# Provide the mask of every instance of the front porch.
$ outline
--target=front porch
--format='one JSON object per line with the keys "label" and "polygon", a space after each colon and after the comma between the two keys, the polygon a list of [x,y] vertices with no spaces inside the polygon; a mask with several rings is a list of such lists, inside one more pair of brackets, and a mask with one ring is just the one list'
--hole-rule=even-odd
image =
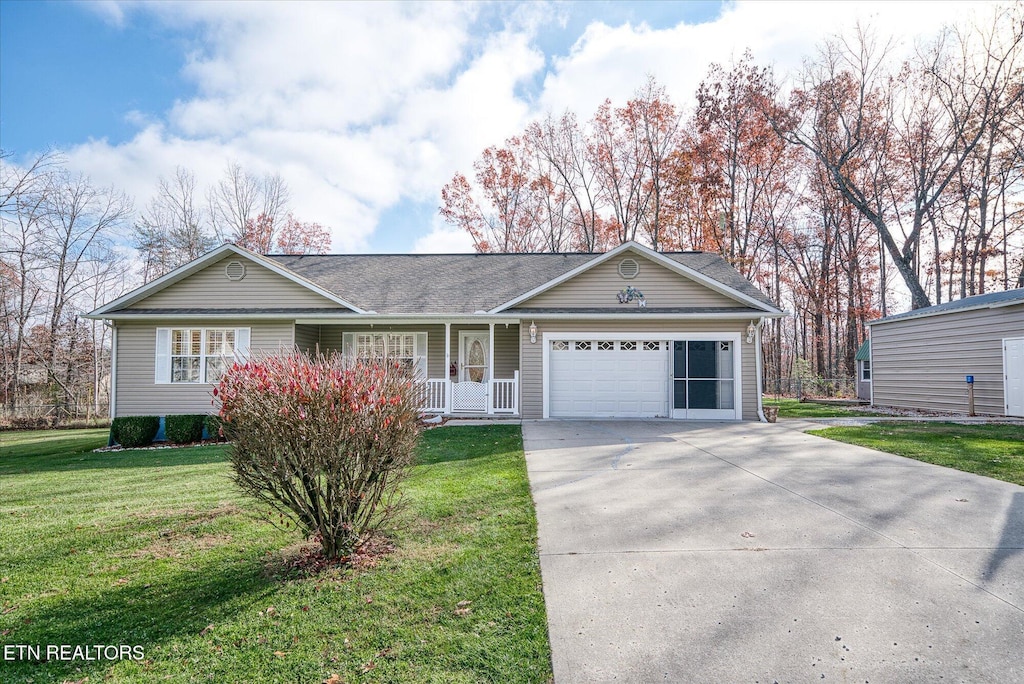
{"label": "front porch", "polygon": [[425,386],[424,412],[451,415],[493,415],[498,414],[519,415],[519,371],[516,370],[511,379],[493,379],[482,382],[467,380],[458,382],[443,378],[427,378]]}
{"label": "front porch", "polygon": [[317,323],[313,321],[297,321],[295,327],[295,344],[300,350],[326,352],[339,351],[354,358],[372,358],[382,356],[401,360],[409,364],[424,381],[423,412],[454,417],[515,417],[520,415],[520,333],[518,320],[491,322],[454,321],[438,323],[411,320],[407,323],[391,322],[385,325],[360,323],[356,324]]}

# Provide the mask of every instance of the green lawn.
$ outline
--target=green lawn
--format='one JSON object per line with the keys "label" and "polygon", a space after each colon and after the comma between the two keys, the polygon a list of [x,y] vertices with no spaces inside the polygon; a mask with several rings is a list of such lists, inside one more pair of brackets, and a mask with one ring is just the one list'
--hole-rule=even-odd
{"label": "green lawn", "polygon": [[50,663],[0,662],[0,681],[11,682],[78,680],[128,682],[172,681],[321,682],[338,674],[336,681],[415,682],[537,682],[551,679],[550,658],[536,544],[536,526],[517,426],[444,427],[424,433],[414,474],[406,486],[409,524],[395,539],[399,549],[371,567],[301,578],[288,569],[301,537],[264,522],[230,482],[224,446],[96,454],[88,450],[106,443],[106,430],[7,433],[0,443],[0,645],[140,645],[145,653],[144,661]]}
{"label": "green lawn", "polygon": [[772,399],[763,397],[763,406],[778,406],[780,418],[821,418],[863,416],[872,416],[878,414],[860,410],[855,407],[834,406],[809,402],[801,402],[796,399],[790,398]]}
{"label": "green lawn", "polygon": [[920,422],[874,423],[860,427],[833,427],[809,432],[838,441],[864,446],[930,463],[936,464],[1009,482],[1024,485],[1024,428],[1018,425],[986,424],[963,425],[948,423]]}

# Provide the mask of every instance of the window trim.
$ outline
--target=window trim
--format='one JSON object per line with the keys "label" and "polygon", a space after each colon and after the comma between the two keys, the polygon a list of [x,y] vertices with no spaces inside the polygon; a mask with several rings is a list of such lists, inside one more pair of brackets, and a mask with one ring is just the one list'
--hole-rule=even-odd
{"label": "window trim", "polygon": [[870,359],[861,361],[860,376],[860,380],[863,382],[871,382],[871,363]]}
{"label": "window trim", "polygon": [[[356,330],[343,332],[342,343],[343,355],[352,360],[357,360],[361,358],[358,353],[359,349],[359,336],[380,336],[384,337],[382,346],[386,359],[389,354],[389,343],[387,336],[391,335],[398,336],[412,336],[413,340],[413,369],[418,373],[422,374],[423,379],[428,378],[428,333],[424,331],[408,330]],[[372,346],[376,348],[376,342],[371,342]]]}
{"label": "window trim", "polygon": [[[156,328],[155,375],[154,382],[158,385],[193,386],[215,384],[207,379],[207,361],[212,358],[229,358],[223,354],[208,354],[207,349],[208,331],[234,332],[234,350],[232,362],[239,360],[248,354],[251,335],[251,327],[211,326],[181,326],[181,327]],[[173,339],[175,331],[196,331],[200,332],[199,377],[198,381],[173,381],[173,358],[196,358],[191,355],[182,356],[173,354]]]}

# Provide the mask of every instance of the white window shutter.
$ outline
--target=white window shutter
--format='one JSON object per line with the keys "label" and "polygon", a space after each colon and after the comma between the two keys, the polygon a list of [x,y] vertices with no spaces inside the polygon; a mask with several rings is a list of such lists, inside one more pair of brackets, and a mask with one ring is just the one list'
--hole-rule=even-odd
{"label": "white window shutter", "polygon": [[342,335],[342,353],[345,358],[349,360],[354,360],[356,354],[355,341],[355,333],[347,332]]}
{"label": "white window shutter", "polygon": [[171,363],[170,359],[171,351],[171,333],[170,329],[164,328],[156,328],[156,335],[155,364],[155,383],[160,384],[166,384],[171,382]]}
{"label": "white window shutter", "polygon": [[250,350],[250,346],[251,328],[237,328],[235,331],[235,360],[245,361],[248,358]]}
{"label": "white window shutter", "polygon": [[425,380],[428,376],[427,341],[427,332],[415,333],[415,370],[418,377]]}

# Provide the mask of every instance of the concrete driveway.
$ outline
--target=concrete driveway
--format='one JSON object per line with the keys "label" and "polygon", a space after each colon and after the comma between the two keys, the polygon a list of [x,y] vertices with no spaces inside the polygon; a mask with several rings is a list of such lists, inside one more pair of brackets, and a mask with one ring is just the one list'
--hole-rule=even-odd
{"label": "concrete driveway", "polygon": [[1024,488],[812,436],[775,424],[691,423],[652,421],[536,421],[523,423],[527,464],[538,516],[541,563],[556,683],[613,681],[634,682],[1001,682],[1024,681]]}

